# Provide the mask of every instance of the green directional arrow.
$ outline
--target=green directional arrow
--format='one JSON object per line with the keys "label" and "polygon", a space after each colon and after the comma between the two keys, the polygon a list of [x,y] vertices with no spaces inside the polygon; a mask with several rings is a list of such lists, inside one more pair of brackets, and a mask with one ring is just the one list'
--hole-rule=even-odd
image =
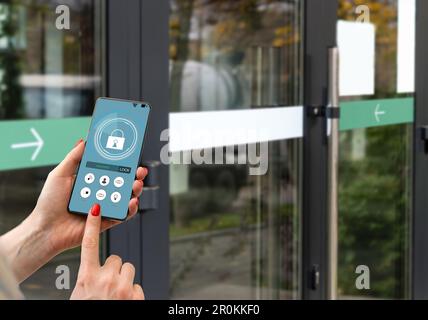
{"label": "green directional arrow", "polygon": [[[90,121],[89,117],[37,120],[4,121],[0,121],[0,171],[54,165],[60,162],[71,149],[79,138],[85,138],[89,129]],[[412,123],[414,119],[414,98],[409,98],[395,99],[359,101],[341,103],[340,131],[405,123]]]}
{"label": "green directional arrow", "polygon": [[389,125],[397,124],[410,123],[414,121],[414,98],[400,98],[396,99],[372,100],[347,102],[341,103],[341,107],[340,130],[343,131],[361,128],[365,128]]}
{"label": "green directional arrow", "polygon": [[38,167],[58,164],[72,148],[78,139],[86,137],[90,123],[90,118],[86,117],[78,118],[53,119],[43,120],[4,121],[0,122],[0,171],[8,170]]}

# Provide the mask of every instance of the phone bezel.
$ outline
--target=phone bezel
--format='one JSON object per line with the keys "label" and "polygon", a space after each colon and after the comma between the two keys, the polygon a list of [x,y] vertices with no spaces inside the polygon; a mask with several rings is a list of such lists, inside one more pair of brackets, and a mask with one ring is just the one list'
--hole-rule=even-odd
{"label": "phone bezel", "polygon": [[[122,99],[113,98],[105,97],[99,97],[96,101],[93,112],[89,128],[92,128],[93,117],[95,113],[99,100],[112,100],[129,103],[132,108],[136,107],[139,105],[144,105],[145,108],[149,108],[149,113],[147,118],[147,122],[144,134],[143,140],[140,151],[139,160],[137,166],[137,170],[140,163],[141,165],[142,159],[143,151],[147,134],[149,123],[150,114],[152,109],[149,103],[142,101],[138,101]],[[77,176],[81,165],[81,161],[80,161],[76,170],[76,178],[73,182],[72,190],[68,202],[67,209],[70,214],[74,214],[78,215],[87,216],[89,212],[84,212],[74,211],[70,209],[70,205],[73,192],[74,194]],[[106,219],[114,221],[122,221],[120,222],[126,221],[129,215],[129,207],[123,219],[113,217],[103,216],[101,212],[102,219]],[[132,199],[132,187],[131,192],[129,199]],[[86,138],[85,145],[86,146],[87,139],[88,135]],[[84,156],[85,150],[83,154]],[[137,104],[137,106],[134,105]]]}

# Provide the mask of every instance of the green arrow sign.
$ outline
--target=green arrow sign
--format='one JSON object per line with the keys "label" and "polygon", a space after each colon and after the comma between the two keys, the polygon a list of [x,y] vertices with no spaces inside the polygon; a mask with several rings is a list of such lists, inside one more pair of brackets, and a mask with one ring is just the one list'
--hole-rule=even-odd
{"label": "green arrow sign", "polygon": [[[0,121],[0,171],[54,165],[58,164],[71,149],[79,138],[85,138],[90,124],[90,117],[37,120]],[[341,103],[341,108],[340,131],[405,123],[412,123],[414,119],[414,98],[404,98],[402,99],[395,99],[358,101]]]}
{"label": "green arrow sign", "polygon": [[341,103],[340,131],[344,131],[361,128],[365,128],[389,125],[397,124],[410,123],[414,122],[414,98],[400,98],[398,99],[372,100],[347,102]]}
{"label": "green arrow sign", "polygon": [[61,161],[67,153],[71,150],[78,139],[86,137],[90,123],[90,118],[86,117],[78,118],[53,119],[43,120],[4,121],[0,122],[0,170],[7,170],[55,165]]}

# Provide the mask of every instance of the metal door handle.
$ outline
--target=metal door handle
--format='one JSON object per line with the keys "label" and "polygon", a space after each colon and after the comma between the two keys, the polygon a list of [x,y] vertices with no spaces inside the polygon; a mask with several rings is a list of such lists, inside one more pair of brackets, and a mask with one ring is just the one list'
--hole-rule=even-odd
{"label": "metal door handle", "polygon": [[329,299],[337,299],[337,275],[338,253],[338,172],[339,150],[339,117],[340,113],[339,98],[339,51],[337,47],[329,48],[329,100],[326,112],[328,124],[329,131],[328,142],[328,154],[329,160],[328,177],[328,202],[329,206],[328,211],[328,240],[327,293]]}
{"label": "metal door handle", "polygon": [[139,206],[139,212],[143,213],[147,211],[154,210],[158,209],[159,205],[159,201],[160,179],[159,175],[160,173],[160,161],[147,161],[141,164],[147,168],[149,172],[144,182],[143,192],[140,199]]}

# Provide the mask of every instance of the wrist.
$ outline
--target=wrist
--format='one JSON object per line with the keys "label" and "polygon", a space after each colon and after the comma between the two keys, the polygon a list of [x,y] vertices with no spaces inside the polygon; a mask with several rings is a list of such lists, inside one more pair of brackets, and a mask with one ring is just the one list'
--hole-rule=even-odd
{"label": "wrist", "polygon": [[56,248],[54,248],[49,240],[50,236],[50,230],[44,226],[38,215],[33,213],[28,217],[19,225],[8,233],[1,237],[1,242],[2,248],[8,259],[18,281],[21,282],[59,253]]}
{"label": "wrist", "polygon": [[28,235],[28,238],[37,239],[37,242],[35,242],[36,249],[42,256],[53,257],[59,254],[67,249],[62,247],[58,242],[54,241],[55,235],[55,226],[44,218],[46,216],[44,213],[40,212],[36,209],[22,222],[21,227],[24,233]]}

